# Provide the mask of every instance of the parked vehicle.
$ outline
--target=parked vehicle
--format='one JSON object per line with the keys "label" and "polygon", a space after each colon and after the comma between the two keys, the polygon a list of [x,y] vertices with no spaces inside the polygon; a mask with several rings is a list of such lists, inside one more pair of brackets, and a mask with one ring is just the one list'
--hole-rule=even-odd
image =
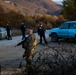
{"label": "parked vehicle", "polygon": [[50,30],[49,36],[51,37],[51,41],[55,42],[59,40],[57,39],[66,38],[70,38],[75,40],[76,42],[76,21],[67,21],[69,22],[65,22],[60,26],[58,28],[54,28]]}
{"label": "parked vehicle", "polygon": [[7,33],[5,28],[0,27],[0,39],[8,38],[7,37]]}

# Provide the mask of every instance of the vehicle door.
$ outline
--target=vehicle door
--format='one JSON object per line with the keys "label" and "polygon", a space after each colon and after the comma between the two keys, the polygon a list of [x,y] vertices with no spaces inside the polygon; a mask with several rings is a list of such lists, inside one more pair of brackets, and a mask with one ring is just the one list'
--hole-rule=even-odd
{"label": "vehicle door", "polygon": [[76,23],[70,23],[69,28],[69,34],[68,32],[69,38],[74,38],[76,34]]}
{"label": "vehicle door", "polygon": [[63,38],[67,38],[68,36],[68,31],[69,23],[63,23],[59,28],[58,32],[58,36]]}

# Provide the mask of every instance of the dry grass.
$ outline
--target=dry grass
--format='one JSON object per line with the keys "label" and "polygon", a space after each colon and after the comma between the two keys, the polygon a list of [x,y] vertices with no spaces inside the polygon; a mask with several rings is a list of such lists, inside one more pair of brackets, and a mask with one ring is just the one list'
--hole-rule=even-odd
{"label": "dry grass", "polygon": [[[32,71],[31,75],[75,75],[76,73],[76,52],[75,45],[74,47],[71,43],[70,46],[71,48],[70,49],[65,47],[64,48],[64,44],[58,43],[58,45],[54,46],[47,45],[45,49],[36,51],[34,55],[33,59],[32,63],[33,62],[31,66],[33,67],[32,70]],[[27,72],[27,68],[26,71],[23,72],[22,70],[22,75],[28,75]]]}

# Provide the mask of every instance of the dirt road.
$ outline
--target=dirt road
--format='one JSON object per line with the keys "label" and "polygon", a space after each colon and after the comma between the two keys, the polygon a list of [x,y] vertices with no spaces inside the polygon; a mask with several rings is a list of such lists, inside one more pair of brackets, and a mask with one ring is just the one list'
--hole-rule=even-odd
{"label": "dirt road", "polygon": [[[21,46],[15,47],[16,44],[20,41],[21,41],[21,36],[17,36],[19,37],[13,37],[13,40],[0,40],[0,57],[1,69],[4,70],[8,70],[16,68],[18,68],[21,60],[24,60],[22,57],[24,50],[24,48],[23,50]],[[61,40],[58,42],[51,42],[50,38],[48,37],[48,33],[46,33],[46,36],[49,43],[48,45],[57,49],[61,52],[64,52],[62,53],[66,52],[66,54],[68,53],[72,53],[70,52],[73,51],[75,52],[76,50],[76,46],[75,42],[71,41]],[[48,46],[38,45],[35,51],[42,50],[46,49],[47,47]],[[36,33],[36,35],[39,40],[39,37],[37,35]],[[47,50],[50,51],[51,51],[51,49]],[[6,75],[8,75],[7,73]]]}
{"label": "dirt road", "polygon": [[[0,40],[0,62],[3,69],[14,67],[18,67],[19,64],[22,59],[22,54],[23,56],[24,48],[23,50],[21,46],[15,47],[15,45],[21,41],[22,36],[15,36],[17,37],[13,37],[12,40],[5,40],[7,39],[3,40]],[[48,32],[50,31],[46,31],[46,37],[48,37]],[[36,36],[39,40],[39,35],[38,37],[37,33],[35,33]],[[14,66],[15,65],[17,66]]]}

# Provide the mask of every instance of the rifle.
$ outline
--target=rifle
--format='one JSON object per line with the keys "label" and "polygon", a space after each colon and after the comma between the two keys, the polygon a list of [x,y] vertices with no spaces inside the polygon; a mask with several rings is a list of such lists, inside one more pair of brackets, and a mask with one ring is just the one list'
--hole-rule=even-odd
{"label": "rifle", "polygon": [[18,43],[15,47],[23,44],[24,42],[24,40],[22,40],[22,41]]}
{"label": "rifle", "polygon": [[[27,36],[25,39],[18,43],[15,47],[21,45],[23,46],[24,45],[24,41],[25,43],[27,39]],[[23,47],[22,46],[22,48],[23,48]]]}

